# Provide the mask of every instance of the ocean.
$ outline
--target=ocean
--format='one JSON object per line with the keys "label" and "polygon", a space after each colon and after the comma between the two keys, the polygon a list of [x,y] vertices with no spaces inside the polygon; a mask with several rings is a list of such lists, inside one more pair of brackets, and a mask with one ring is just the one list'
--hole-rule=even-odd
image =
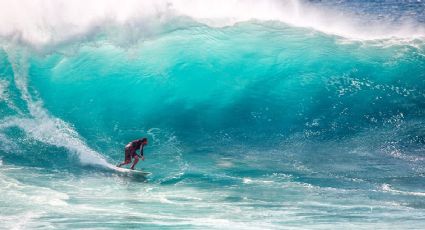
{"label": "ocean", "polygon": [[[0,6],[0,229],[425,229],[425,2],[420,0],[335,0],[323,1],[233,0],[203,1],[197,0],[131,1],[3,0]],[[117,172],[112,167],[124,160],[124,145],[140,137],[147,137],[150,143],[144,148],[145,160],[138,163],[136,169],[152,173],[148,176]]]}

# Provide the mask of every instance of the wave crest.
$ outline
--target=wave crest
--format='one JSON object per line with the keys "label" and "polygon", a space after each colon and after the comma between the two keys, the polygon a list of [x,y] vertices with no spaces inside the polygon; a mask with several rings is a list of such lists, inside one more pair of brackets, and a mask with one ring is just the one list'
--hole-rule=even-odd
{"label": "wave crest", "polygon": [[140,1],[124,0],[119,2],[110,0],[94,0],[89,2],[81,0],[71,1],[59,0],[55,1],[45,0],[37,1],[21,0],[19,1],[0,1],[0,35],[3,39],[26,43],[38,48],[51,44],[59,44],[71,41],[89,39],[103,30],[113,27],[124,27],[128,32],[123,36],[134,36],[139,38],[172,27],[177,18],[190,18],[196,22],[205,24],[209,26],[229,26],[239,22],[252,20],[269,21],[278,21],[299,27],[306,27],[327,33],[353,39],[385,39],[389,38],[410,39],[425,38],[425,26],[409,18],[397,23],[372,20],[366,15],[358,15],[338,9],[334,9],[305,1],[280,1],[274,0],[258,1],[246,0],[218,1],[180,0]]}

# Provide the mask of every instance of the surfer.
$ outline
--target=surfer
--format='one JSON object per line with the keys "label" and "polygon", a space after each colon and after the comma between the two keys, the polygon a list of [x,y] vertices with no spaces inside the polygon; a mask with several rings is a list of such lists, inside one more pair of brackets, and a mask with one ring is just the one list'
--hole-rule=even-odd
{"label": "surfer", "polygon": [[[125,146],[125,161],[117,165],[117,167],[122,167],[120,166],[125,165],[131,163],[132,160],[130,159],[134,158],[134,161],[130,169],[134,170],[135,165],[138,163],[140,157],[144,162],[144,155],[143,150],[144,146],[148,144],[148,142],[147,138],[143,138],[136,140],[132,141]],[[138,150],[140,150],[140,156],[135,152]]]}

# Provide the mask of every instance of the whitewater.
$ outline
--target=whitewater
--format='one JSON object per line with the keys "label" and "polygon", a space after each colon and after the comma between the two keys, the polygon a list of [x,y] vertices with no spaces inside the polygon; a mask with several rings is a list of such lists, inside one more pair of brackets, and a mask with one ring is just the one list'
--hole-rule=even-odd
{"label": "whitewater", "polygon": [[[418,0],[325,1],[233,0],[202,1],[198,0],[119,1],[107,0],[75,1],[55,0],[0,0],[0,229],[338,229],[425,229],[425,2]],[[147,176],[116,172],[113,167],[124,159],[124,147],[128,142],[142,137],[149,138],[149,145],[145,147],[145,161],[138,162],[137,169],[152,172]]]}

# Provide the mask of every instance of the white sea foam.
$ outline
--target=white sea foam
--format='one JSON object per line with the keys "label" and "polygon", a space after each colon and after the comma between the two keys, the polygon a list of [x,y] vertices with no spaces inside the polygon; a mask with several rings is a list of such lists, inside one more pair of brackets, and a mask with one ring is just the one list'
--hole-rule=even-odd
{"label": "white sea foam", "polygon": [[425,196],[425,192],[417,192],[403,191],[395,189],[394,189],[388,184],[383,184],[381,187],[382,190],[386,192],[390,192],[392,193],[405,195],[420,196]]}
{"label": "white sea foam", "polygon": [[[39,186],[32,185],[23,183],[18,180],[12,178],[1,173],[0,174],[0,184],[2,188],[4,188],[3,192],[5,197],[10,201],[7,202],[20,201],[29,205],[31,205],[36,203],[39,204],[55,206],[64,206],[68,205],[66,201],[70,198],[66,193],[60,192],[50,188]],[[5,201],[0,199],[1,202]],[[24,205],[23,203],[19,205]]]}
{"label": "white sea foam", "polygon": [[[21,97],[26,103],[31,116],[16,116],[3,119],[0,123],[0,130],[12,127],[18,127],[24,131],[31,138],[44,143],[55,146],[64,148],[78,156],[82,164],[100,165],[109,168],[113,167],[102,156],[88,146],[71,125],[60,119],[52,116],[44,109],[42,101],[38,99],[34,99],[28,90],[28,72],[27,60],[25,56],[25,51],[11,51],[9,54],[9,58],[13,68],[15,84],[21,93]],[[0,136],[0,138],[5,138],[4,136]]]}
{"label": "white sea foam", "polygon": [[212,1],[190,0],[148,0],[144,1],[126,0],[117,1],[111,0],[93,0],[89,1],[79,0],[70,1],[62,0],[15,0],[2,0],[0,4],[0,37],[15,41],[28,43],[34,46],[41,46],[60,43],[75,39],[86,39],[98,31],[106,28],[111,25],[125,27],[130,32],[124,36],[132,35],[139,38],[143,33],[148,34],[157,29],[156,25],[176,21],[172,19],[181,16],[191,18],[201,23],[216,27],[230,26],[236,23],[251,20],[269,20],[280,21],[295,26],[312,28],[327,33],[355,39],[383,39],[387,38],[410,39],[425,37],[425,29],[423,25],[409,21],[399,23],[395,25],[381,21],[377,22],[356,16],[314,6],[305,1],[289,1],[267,0],[260,1],[250,0],[218,0]]}
{"label": "white sea foam", "polygon": [[0,216],[0,221],[5,225],[1,226],[6,229],[17,230],[25,229],[29,229],[30,222],[33,221],[39,217],[40,217],[42,212],[27,211],[27,212],[21,214],[6,216]]}

